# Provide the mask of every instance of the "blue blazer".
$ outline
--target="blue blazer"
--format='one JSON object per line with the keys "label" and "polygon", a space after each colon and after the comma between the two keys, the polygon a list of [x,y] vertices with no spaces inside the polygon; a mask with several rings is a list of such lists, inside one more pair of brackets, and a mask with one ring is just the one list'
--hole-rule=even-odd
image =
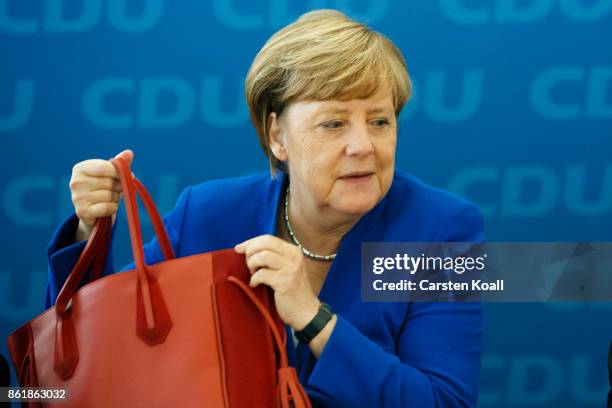
{"label": "blue blazer", "polygon": [[[396,170],[389,193],[344,236],[319,295],[320,300],[331,305],[338,317],[336,325],[321,355],[316,359],[306,345],[300,343],[295,349],[291,341],[287,341],[289,358],[298,371],[300,379],[315,406],[326,407],[459,407],[476,406],[482,349],[483,323],[482,305],[478,303],[440,303],[414,302],[410,303],[360,302],[360,242],[479,242],[484,240],[482,215],[475,205],[450,193],[428,186],[407,172]],[[277,204],[282,197],[289,178],[282,171],[277,179],[271,179],[269,172],[243,177],[210,181],[186,188],[180,195],[175,208],[163,218],[177,258],[230,247],[260,234],[276,234]],[[84,242],[70,244],[79,222],[74,213],[55,232],[48,248],[49,267],[46,306],[51,306],[84,247]],[[157,240],[153,239],[145,248],[146,263],[156,263],[163,259]],[[103,274],[114,273],[111,256]],[[121,269],[133,269],[133,263]],[[287,326],[288,340],[292,334]]]}

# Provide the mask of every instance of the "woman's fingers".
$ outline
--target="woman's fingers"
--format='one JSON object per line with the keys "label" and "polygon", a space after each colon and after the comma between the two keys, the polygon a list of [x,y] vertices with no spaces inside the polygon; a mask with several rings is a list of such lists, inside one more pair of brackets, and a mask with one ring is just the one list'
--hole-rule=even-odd
{"label": "woman's fingers", "polygon": [[277,237],[269,235],[262,235],[246,241],[240,244],[236,245],[235,250],[240,253],[245,253],[247,267],[252,275],[250,285],[255,286],[264,283],[280,293],[286,293],[302,286],[300,282],[303,278],[302,265],[303,260],[302,255],[297,247]]}
{"label": "woman's fingers", "polygon": [[292,246],[280,238],[267,234],[252,238],[237,245],[235,247],[236,252],[243,253],[248,257],[260,251],[267,250],[274,252],[280,255],[285,255],[287,251],[287,245]]}
{"label": "woman's fingers", "polygon": [[93,177],[110,177],[114,178],[119,179],[119,175],[114,165],[110,161],[99,159],[90,159],[77,163],[73,168],[73,172]]}
{"label": "woman's fingers", "polygon": [[282,321],[294,327],[303,327],[314,315],[313,310],[318,308],[318,300],[308,280],[304,265],[304,256],[298,247],[277,237],[270,235],[262,235],[243,242],[235,246],[236,252],[245,254],[246,262],[251,274],[249,285],[255,287],[263,284],[273,289],[276,308]]}
{"label": "woman's fingers", "polygon": [[278,272],[267,268],[261,268],[252,275],[249,282],[249,286],[254,288],[261,284],[264,284],[270,287],[274,290],[277,290]]}
{"label": "woman's fingers", "polygon": [[106,177],[80,176],[74,178],[71,180],[70,187],[73,192],[87,192],[92,190],[96,190],[105,189],[120,192],[122,191],[121,183],[117,178]]}
{"label": "woman's fingers", "polygon": [[77,217],[88,225],[93,225],[98,218],[105,217],[113,214],[117,212],[118,207],[118,203],[112,202],[97,202],[99,203],[94,203],[87,206],[79,206],[76,212]]}
{"label": "woman's fingers", "polygon": [[[113,215],[113,222],[122,194],[122,189],[118,171],[110,160],[94,159],[88,159],[75,164],[72,169],[72,174],[69,184],[72,200],[76,214],[79,219],[79,230],[82,234],[76,233],[79,240],[88,238],[92,228],[98,218]],[[121,157],[131,164],[134,159],[134,153],[128,149],[117,154],[115,158]]]}
{"label": "woman's fingers", "polygon": [[88,195],[91,203],[104,202],[109,202],[118,203],[120,200],[120,192],[104,189],[99,190],[95,190],[91,191]]}
{"label": "woman's fingers", "polygon": [[115,158],[122,158],[126,160],[127,160],[129,166],[133,162],[134,154],[132,150],[128,149],[127,149],[125,150],[124,150],[115,156]]}
{"label": "woman's fingers", "polygon": [[278,270],[282,268],[284,264],[283,259],[279,254],[269,250],[265,249],[260,251],[259,251],[250,256],[246,256],[246,262],[251,274],[255,273],[258,269],[263,268]]}
{"label": "woman's fingers", "polygon": [[95,190],[82,193],[76,193],[73,196],[73,202],[83,203],[89,205],[96,203],[103,202],[119,202],[120,198],[120,193],[112,190],[105,189]]}

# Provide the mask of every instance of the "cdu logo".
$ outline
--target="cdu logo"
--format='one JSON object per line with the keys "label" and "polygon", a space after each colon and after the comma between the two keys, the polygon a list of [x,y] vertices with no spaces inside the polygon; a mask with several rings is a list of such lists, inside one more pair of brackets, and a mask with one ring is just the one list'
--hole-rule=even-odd
{"label": "cdu logo", "polygon": [[599,376],[592,375],[596,370],[598,363],[591,353],[575,353],[568,356],[559,357],[547,354],[521,354],[512,356],[490,355],[484,356],[482,366],[483,374],[488,378],[494,378],[494,384],[503,384],[498,389],[481,387],[479,398],[479,406],[487,407],[512,406],[537,406],[541,407],[558,406],[554,403],[571,402],[569,406],[584,407],[591,406],[596,407],[601,405],[608,387],[607,380]]}
{"label": "cdu logo", "polygon": [[370,23],[381,21],[387,14],[389,7],[389,0],[374,0],[364,1],[365,7],[355,7],[355,1],[347,0],[312,0],[306,1],[306,7],[301,10],[290,10],[297,3],[290,0],[270,0],[253,4],[265,5],[265,10],[249,11],[240,9],[234,0],[213,0],[212,4],[214,17],[225,27],[238,31],[250,31],[279,28],[289,23],[308,10],[324,8],[334,8],[360,20],[366,19]]}
{"label": "cdu logo", "polygon": [[492,197],[489,201],[477,200],[484,217],[498,216],[505,217],[539,217],[550,213],[562,203],[568,211],[578,216],[597,217],[612,213],[612,164],[606,164],[601,180],[596,180],[599,186],[596,198],[587,192],[586,186],[593,181],[593,177],[587,170],[587,164],[580,164],[567,167],[562,175],[543,165],[515,165],[503,169],[497,166],[484,166],[467,168],[455,174],[448,183],[448,189],[468,198],[473,191],[488,191]]}
{"label": "cdu logo", "polygon": [[[62,219],[63,215],[53,210],[66,206],[61,204],[64,197],[59,192],[61,187],[68,191],[68,187],[69,178],[67,178],[60,183],[57,177],[50,175],[33,174],[20,176],[8,182],[4,188],[2,196],[2,205],[6,218],[21,227],[37,228],[38,227],[51,227],[58,219]],[[31,197],[44,197],[45,202],[50,204],[43,209],[37,208],[31,204],[35,203]]]}
{"label": "cdu logo", "polygon": [[439,0],[439,6],[443,16],[456,23],[466,25],[476,25],[494,22],[500,24],[523,23],[531,23],[543,20],[554,13],[557,9],[565,17],[572,20],[583,22],[602,20],[612,13],[612,0],[498,0],[487,2],[480,6],[476,6],[469,0]]}
{"label": "cdu logo", "polygon": [[421,106],[426,116],[435,121],[445,123],[455,123],[468,120],[476,114],[481,103],[483,90],[484,72],[480,69],[466,70],[460,77],[455,73],[451,74],[443,70],[434,70],[426,73],[420,86],[417,80],[413,83],[414,95],[412,100],[404,108],[399,118],[400,123],[413,116]]}
{"label": "cdu logo", "polygon": [[81,0],[77,1],[59,0],[46,0],[35,4],[43,3],[34,10],[29,10],[33,7],[27,7],[33,3],[16,0],[0,0],[0,32],[15,35],[31,35],[39,32],[57,34],[81,33],[95,29],[105,18],[111,26],[120,31],[129,32],[143,32],[151,29],[158,24],[162,16],[164,7],[164,0],[144,0],[137,2],[140,6],[137,13],[133,12],[134,7],[129,0]]}
{"label": "cdu logo", "polygon": [[[608,97],[612,92],[612,66],[601,66],[588,69],[581,67],[557,67],[546,70],[536,76],[531,86],[530,95],[530,101],[535,112],[548,119],[557,120],[563,120],[580,118],[599,119],[612,119],[612,100]],[[560,95],[562,89],[576,89],[574,93],[567,93]],[[558,96],[564,96],[563,100]]]}
{"label": "cdu logo", "polygon": [[[16,81],[14,89],[12,93],[13,99],[7,103],[8,109],[4,112],[0,112],[0,132],[13,132],[18,130],[25,126],[31,117],[34,99],[35,83],[33,80],[20,79]],[[0,100],[0,106],[5,104],[5,101]],[[11,91],[5,93],[10,96]]]}
{"label": "cdu logo", "polygon": [[[136,80],[125,77],[111,77],[99,79],[87,88],[83,97],[82,109],[86,118],[97,127],[112,130],[122,130],[134,128],[145,129],[166,129],[179,127],[199,116],[205,123],[217,127],[230,127],[242,125],[250,120],[244,99],[243,80],[235,81],[229,86],[218,76],[204,76],[199,84],[195,85],[179,77],[147,77]],[[233,109],[222,108],[222,102],[228,95],[232,95]],[[130,106],[120,109],[116,106]]]}
{"label": "cdu logo", "polygon": [[[8,181],[2,192],[2,209],[7,220],[21,228],[49,228],[53,227],[63,220],[74,211],[69,188],[70,176],[59,176],[48,174],[25,174]],[[150,184],[154,187],[155,195],[155,200],[161,213],[168,211],[173,207],[179,192],[179,176],[175,173],[160,173],[155,175],[155,182]],[[43,197],[47,205],[43,208],[37,206],[34,197]],[[149,217],[144,217],[142,221],[143,225],[150,225]]]}

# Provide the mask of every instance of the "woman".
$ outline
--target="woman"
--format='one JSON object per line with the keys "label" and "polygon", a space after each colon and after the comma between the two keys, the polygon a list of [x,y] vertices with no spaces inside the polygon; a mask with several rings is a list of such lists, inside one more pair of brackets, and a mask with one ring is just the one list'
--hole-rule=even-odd
{"label": "woman", "polygon": [[[398,116],[411,94],[411,85],[402,54],[387,38],[333,10],[309,12],[271,37],[255,58],[246,79],[247,102],[261,145],[270,161],[271,173],[206,182],[183,190],[174,209],[163,218],[178,257],[230,247],[245,255],[251,274],[250,286],[267,285],[274,290],[276,307],[287,328],[302,340],[287,349],[314,406],[331,407],[460,407],[476,405],[482,334],[482,313],[480,304],[424,303],[361,303],[360,298],[360,243],[378,241],[428,242],[433,241],[475,242],[483,239],[483,220],[476,206],[451,194],[429,187],[408,173],[394,169]],[[56,232],[49,247],[49,278],[46,306],[50,306],[84,246],[96,219],[116,213],[121,191],[115,167],[105,160],[88,160],[75,165],[70,184],[75,212]],[[145,249],[148,264],[163,259],[155,239]],[[119,154],[131,162],[134,154],[128,150]],[[105,274],[113,273],[112,262],[107,262]]]}

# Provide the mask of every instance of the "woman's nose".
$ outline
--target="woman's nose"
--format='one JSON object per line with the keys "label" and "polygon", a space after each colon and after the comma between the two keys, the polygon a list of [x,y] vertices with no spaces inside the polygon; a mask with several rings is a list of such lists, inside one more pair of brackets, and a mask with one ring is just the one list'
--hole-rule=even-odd
{"label": "woman's nose", "polygon": [[364,124],[363,126],[355,127],[349,136],[349,141],[346,147],[346,154],[350,156],[366,156],[374,151],[372,141],[367,128]]}

